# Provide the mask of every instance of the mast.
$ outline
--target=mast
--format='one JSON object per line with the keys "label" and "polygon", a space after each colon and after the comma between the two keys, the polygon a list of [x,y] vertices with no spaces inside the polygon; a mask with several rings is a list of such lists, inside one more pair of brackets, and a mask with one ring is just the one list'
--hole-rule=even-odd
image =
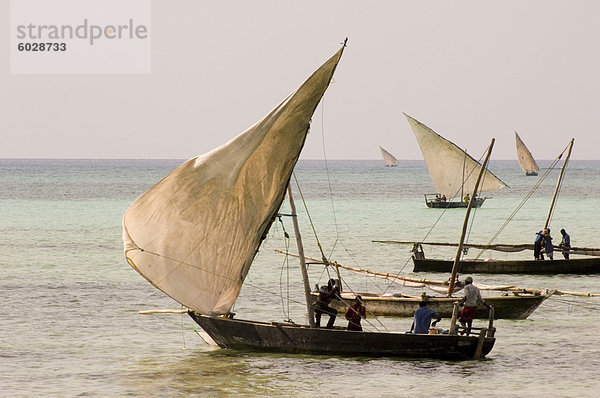
{"label": "mast", "polygon": [[548,228],[553,211],[554,206],[561,186],[564,175],[565,170],[567,166],[571,153],[574,141],[574,139],[572,139],[569,145],[568,152],[562,167],[557,183],[547,217],[546,221],[544,225],[544,229]]}
{"label": "mast", "polygon": [[312,305],[311,291],[307,272],[306,268],[306,264],[300,230],[298,225],[296,209],[292,195],[291,185],[288,184],[288,195],[291,211],[292,218],[296,239],[297,244],[301,270],[304,287],[307,309],[309,325],[312,328],[316,327]]}
{"label": "mast", "polygon": [[490,157],[495,140],[496,139],[492,138],[488,151],[481,167],[469,201],[464,220],[463,225],[461,236],[459,242],[456,256],[453,265],[450,280],[448,291],[448,296],[450,296],[454,288],[455,284],[454,280],[456,276],[459,263],[466,233],[471,209],[473,205],[478,188],[479,184],[486,169],[486,166]]}

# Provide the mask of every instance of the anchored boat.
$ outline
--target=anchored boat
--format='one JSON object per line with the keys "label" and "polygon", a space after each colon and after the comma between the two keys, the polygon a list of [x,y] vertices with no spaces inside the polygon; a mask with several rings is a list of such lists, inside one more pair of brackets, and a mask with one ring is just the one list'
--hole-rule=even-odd
{"label": "anchored boat", "polygon": [[[593,257],[565,258],[557,258],[552,260],[522,259],[484,259],[478,258],[461,260],[460,271],[461,273],[515,274],[542,274],[546,275],[565,274],[600,274],[600,256],[600,249],[584,248],[558,247],[558,251],[570,254],[582,254],[589,255]],[[449,272],[453,265],[452,260],[426,258],[422,245],[427,244],[422,242],[410,242],[414,244],[412,250],[414,267],[413,272]],[[543,229],[549,228],[556,201],[561,188],[567,166],[569,161],[574,141],[573,138],[567,147],[557,158],[556,163],[567,150],[567,154],[562,166],[551,202],[548,214]],[[508,252],[515,252],[533,248],[533,245],[525,244],[490,244],[485,245],[481,244],[470,244],[465,247],[478,248],[484,250],[494,250]],[[437,245],[452,245],[443,243]]]}

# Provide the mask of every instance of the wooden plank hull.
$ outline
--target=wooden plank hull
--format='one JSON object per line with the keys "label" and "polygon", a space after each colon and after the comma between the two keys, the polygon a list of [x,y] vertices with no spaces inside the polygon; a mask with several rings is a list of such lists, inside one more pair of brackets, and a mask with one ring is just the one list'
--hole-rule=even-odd
{"label": "wooden plank hull", "polygon": [[[525,319],[539,307],[549,295],[536,295],[530,294],[503,296],[484,297],[487,303],[494,306],[495,319]],[[360,294],[369,314],[379,316],[410,317],[414,316],[414,312],[419,308],[419,304],[423,299],[419,297],[397,297],[383,296],[366,293],[357,293]],[[460,297],[433,297],[427,296],[428,307],[436,311],[444,318],[451,318],[454,302],[460,299]],[[334,301],[330,304],[338,310],[338,314],[345,314],[348,304],[353,302],[354,294],[342,293],[343,301]],[[483,319],[488,319],[488,309],[479,304],[476,314],[476,318]]]}
{"label": "wooden plank hull", "polygon": [[[221,348],[267,352],[318,354],[351,356],[454,359],[459,360],[473,358],[477,349],[478,337],[444,334],[428,335],[382,332],[362,332],[339,329],[312,328],[289,324],[257,322],[225,318],[209,317],[189,311],[189,315],[202,327]],[[486,356],[494,347],[495,337],[484,337],[481,355]]]}
{"label": "wooden plank hull", "polygon": [[[587,257],[585,258],[545,260],[492,260],[488,261],[480,260],[461,260],[460,269],[461,274],[469,273],[508,274],[541,274],[545,275],[564,274],[600,274],[600,257]],[[453,260],[429,259],[419,259],[413,258],[414,267],[413,272],[450,272],[453,264]],[[556,255],[560,255],[559,251]]]}
{"label": "wooden plank hull", "polygon": [[[468,208],[468,202],[460,201],[448,201],[444,202],[431,200],[426,200],[426,203],[429,208]],[[473,204],[473,207],[480,208],[486,198],[477,198]]]}

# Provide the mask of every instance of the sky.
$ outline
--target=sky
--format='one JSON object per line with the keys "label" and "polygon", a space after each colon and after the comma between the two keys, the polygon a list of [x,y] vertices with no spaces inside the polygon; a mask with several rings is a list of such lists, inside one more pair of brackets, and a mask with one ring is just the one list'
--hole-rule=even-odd
{"label": "sky", "polygon": [[305,159],[380,159],[379,145],[401,159],[422,159],[419,147],[403,113],[409,114],[479,159],[493,136],[496,140],[493,159],[516,159],[514,131],[518,132],[536,159],[554,159],[574,137],[573,159],[600,159],[600,111],[600,1],[519,0],[489,1],[321,1],[255,1],[153,0],[151,4],[151,74],[45,74],[29,75],[9,73],[9,2],[0,3],[0,158],[189,158],[212,150],[245,130],[263,117],[337,50],[346,36],[349,42],[329,89],[314,116],[311,130],[301,157]]}

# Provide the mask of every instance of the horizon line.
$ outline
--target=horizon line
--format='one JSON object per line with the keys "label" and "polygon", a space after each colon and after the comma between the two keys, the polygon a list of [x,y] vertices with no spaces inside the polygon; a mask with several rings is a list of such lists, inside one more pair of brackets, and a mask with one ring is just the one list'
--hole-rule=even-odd
{"label": "horizon line", "polygon": [[[192,158],[186,157],[179,158],[173,157],[166,158],[161,157],[153,158],[138,158],[100,157],[96,158],[86,157],[0,157],[0,161],[3,160],[187,160]],[[377,158],[362,158],[358,159],[352,158],[299,158],[299,161],[303,160],[316,161],[379,161],[383,162],[383,159]],[[491,159],[491,161],[514,161],[518,162],[518,158],[504,158],[500,159]],[[408,158],[404,159],[396,159],[399,161],[426,161],[422,158],[419,159]],[[576,159],[572,158],[571,160],[584,161],[600,161],[600,159]],[[552,161],[556,159],[537,159],[537,161]]]}

